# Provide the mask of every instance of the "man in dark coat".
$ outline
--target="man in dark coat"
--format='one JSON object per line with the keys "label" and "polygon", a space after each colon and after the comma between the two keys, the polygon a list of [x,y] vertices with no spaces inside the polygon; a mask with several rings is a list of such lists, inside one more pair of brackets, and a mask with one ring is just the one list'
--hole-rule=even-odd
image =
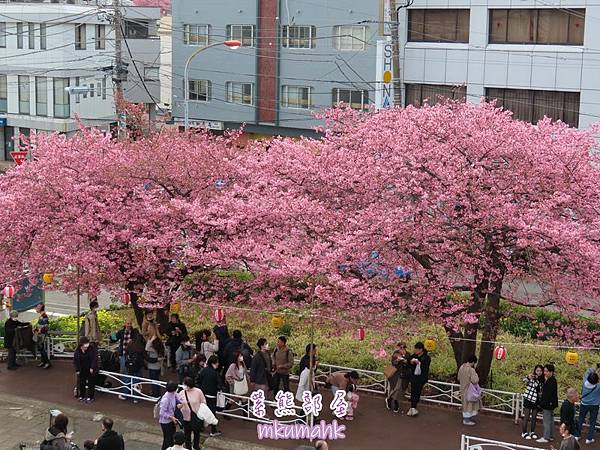
{"label": "man in dark coat", "polygon": [[183,341],[184,337],[188,336],[187,327],[180,319],[179,314],[171,314],[170,321],[167,327],[167,341],[166,343],[170,350],[169,361],[172,369],[176,369],[176,353]]}
{"label": "man in dark coat", "polygon": [[411,407],[407,414],[409,416],[414,416],[418,415],[417,406],[420,400],[421,394],[424,386],[428,380],[431,359],[422,342],[417,342],[414,347],[414,353],[411,357],[410,364],[412,365],[410,378],[411,390]]}
{"label": "man in dark coat", "polygon": [[16,370],[19,366],[16,362],[16,354],[15,341],[16,331],[18,327],[24,326],[28,326],[28,323],[18,321],[18,312],[14,310],[10,312],[9,319],[6,320],[5,325],[4,342],[6,347],[8,351],[8,357],[7,366],[8,370]]}
{"label": "man in dark coat", "polygon": [[112,429],[114,424],[112,419],[105,417],[102,422],[102,435],[97,439],[96,443],[95,450],[124,450],[124,442],[123,437]]}
{"label": "man in dark coat", "polygon": [[224,369],[226,370],[231,364],[235,362],[234,356],[235,352],[240,352],[243,356],[246,367],[250,367],[252,359],[253,351],[249,345],[242,339],[242,334],[240,330],[234,330],[233,334],[233,338],[228,342],[224,349],[223,355],[223,359],[225,363]]}
{"label": "man in dark coat", "polygon": [[[206,404],[215,415],[218,408],[216,398],[218,393],[222,388],[221,378],[217,370],[219,366],[219,358],[215,355],[213,355],[208,359],[206,367],[200,371],[196,379],[196,387],[200,389],[206,397]],[[211,436],[217,436],[221,434],[215,425],[211,425]]]}
{"label": "man in dark coat", "polygon": [[136,340],[139,334],[139,331],[133,327],[131,318],[125,321],[124,327],[115,334],[116,341],[120,342],[119,343],[118,351],[120,367],[120,373],[127,373],[127,370],[125,366],[126,356],[126,350],[130,342],[132,342]]}

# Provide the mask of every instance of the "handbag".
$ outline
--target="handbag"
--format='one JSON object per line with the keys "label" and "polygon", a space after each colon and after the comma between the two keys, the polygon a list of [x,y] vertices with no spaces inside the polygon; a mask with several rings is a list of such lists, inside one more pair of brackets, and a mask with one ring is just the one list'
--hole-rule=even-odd
{"label": "handbag", "polygon": [[475,384],[471,383],[468,388],[466,394],[466,400],[469,402],[478,402],[480,401],[482,396],[482,392],[481,387],[477,384]]}
{"label": "handbag", "polygon": [[389,366],[385,366],[383,371],[384,375],[387,379],[391,379],[397,372],[398,369],[395,367],[391,365],[387,365]]}
{"label": "handbag", "polygon": [[186,399],[187,404],[190,411],[190,422],[192,430],[195,431],[200,432],[203,428],[203,421],[198,418],[197,414],[198,413],[193,411],[191,404],[188,397],[187,391],[184,391],[184,392]]}
{"label": "handbag", "polygon": [[416,376],[420,376],[422,373],[421,369],[421,365],[419,361],[416,366],[414,371],[414,375]]}
{"label": "handbag", "polygon": [[248,385],[246,378],[245,374],[242,380],[235,380],[234,383],[233,390],[233,394],[243,396],[247,394],[249,390]]}
{"label": "handbag", "polygon": [[220,391],[217,393],[216,400],[216,404],[217,408],[225,408],[226,404],[226,398],[224,393]]}

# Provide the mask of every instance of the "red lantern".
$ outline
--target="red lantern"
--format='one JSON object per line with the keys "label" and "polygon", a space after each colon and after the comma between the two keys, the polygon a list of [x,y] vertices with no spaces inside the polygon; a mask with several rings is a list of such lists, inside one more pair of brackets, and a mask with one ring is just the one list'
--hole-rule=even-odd
{"label": "red lantern", "polygon": [[496,360],[501,361],[499,360],[504,360],[507,356],[507,352],[504,346],[500,345],[498,346],[496,346],[494,350],[494,356]]}
{"label": "red lantern", "polygon": [[217,323],[218,321],[218,323],[223,321],[225,317],[225,314],[222,308],[220,307],[218,307],[214,312],[214,318]]}
{"label": "red lantern", "polygon": [[365,339],[365,329],[362,327],[361,326],[358,330],[357,334],[358,340],[362,340],[361,341]]}
{"label": "red lantern", "polygon": [[129,305],[130,301],[131,301],[131,297],[130,293],[126,292],[127,293],[123,293],[121,297],[122,303],[125,305]]}
{"label": "red lantern", "polygon": [[13,286],[6,286],[3,291],[3,296],[8,298],[12,298],[14,296],[15,290]]}

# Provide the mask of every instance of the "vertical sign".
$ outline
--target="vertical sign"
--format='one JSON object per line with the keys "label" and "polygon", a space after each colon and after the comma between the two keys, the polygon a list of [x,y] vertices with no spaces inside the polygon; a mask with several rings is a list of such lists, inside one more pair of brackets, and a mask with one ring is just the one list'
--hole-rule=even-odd
{"label": "vertical sign", "polygon": [[377,109],[386,109],[394,106],[393,83],[393,48],[391,40],[381,40],[377,41],[376,76],[376,89],[375,104]]}

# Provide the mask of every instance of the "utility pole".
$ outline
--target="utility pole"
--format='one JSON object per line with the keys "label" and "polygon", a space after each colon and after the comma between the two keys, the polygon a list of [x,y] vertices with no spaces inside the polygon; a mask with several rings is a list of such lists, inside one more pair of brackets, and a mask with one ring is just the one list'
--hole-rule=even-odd
{"label": "utility pole", "polygon": [[118,122],[118,137],[121,138],[123,134],[122,131],[122,124],[126,118],[123,117],[124,113],[122,109],[124,98],[122,83],[124,71],[122,56],[123,24],[123,19],[120,0],[113,0],[114,14],[115,44],[115,75],[114,79],[115,83],[115,105]]}
{"label": "utility pole", "polygon": [[384,18],[384,20],[391,20],[391,27],[393,59],[393,78],[394,100],[394,106],[398,107],[402,106],[401,84],[400,71],[400,53],[399,30],[399,13],[401,9],[410,7],[414,0],[406,0],[404,3],[403,0],[391,0],[391,18]]}

